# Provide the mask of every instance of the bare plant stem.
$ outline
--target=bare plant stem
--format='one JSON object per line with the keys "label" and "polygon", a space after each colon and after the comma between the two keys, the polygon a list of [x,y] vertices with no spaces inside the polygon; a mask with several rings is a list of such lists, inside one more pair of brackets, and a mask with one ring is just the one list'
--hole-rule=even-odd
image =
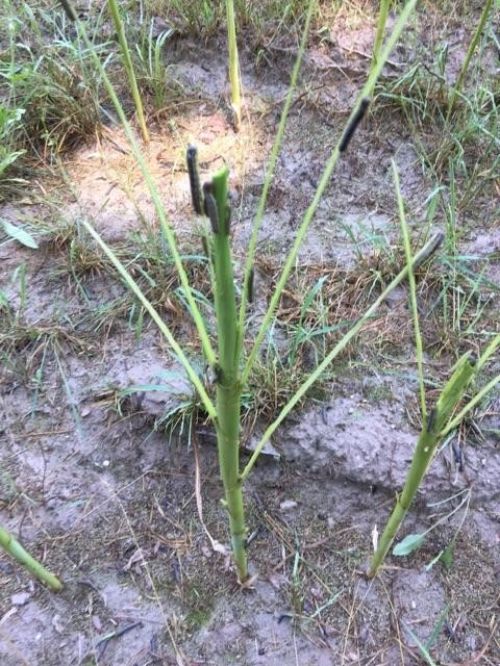
{"label": "bare plant stem", "polygon": [[246,531],[242,485],[239,473],[240,419],[241,394],[242,386],[239,374],[239,363],[241,352],[241,337],[238,330],[236,298],[230,242],[230,211],[228,205],[228,171],[226,166],[212,178],[211,193],[207,196],[213,196],[216,204],[216,220],[211,218],[213,238],[214,295],[218,334],[219,363],[216,367],[216,400],[217,418],[215,422],[217,435],[220,470],[225,492],[225,504],[229,518],[233,557],[236,567],[239,581],[243,582],[248,578],[246,544]]}
{"label": "bare plant stem", "polygon": [[[416,288],[416,282],[413,267],[408,270],[408,279],[410,290],[410,299],[414,328],[417,367],[419,382],[420,403],[422,422],[425,423],[427,416],[427,412],[425,394],[425,386],[423,370],[423,345],[419,322]],[[395,161],[391,160],[392,166],[397,198],[400,221],[407,265],[411,267],[413,260],[411,248],[410,237],[404,207],[404,202],[402,197],[398,170]]]}
{"label": "bare plant stem", "polygon": [[420,435],[402,493],[397,499],[396,504],[383,532],[369,568],[368,577],[374,577],[388,552],[417,492],[424,476],[431,462],[437,447],[442,438],[442,433],[453,412],[466,390],[475,373],[475,368],[470,359],[469,354],[465,354],[458,362],[454,372],[445,386]]}
{"label": "bare plant stem", "polygon": [[60,591],[63,586],[57,577],[51,573],[39,562],[31,556],[11,534],[0,526],[0,546],[9,554],[32,573],[36,577],[42,582],[46,584],[52,591]]}

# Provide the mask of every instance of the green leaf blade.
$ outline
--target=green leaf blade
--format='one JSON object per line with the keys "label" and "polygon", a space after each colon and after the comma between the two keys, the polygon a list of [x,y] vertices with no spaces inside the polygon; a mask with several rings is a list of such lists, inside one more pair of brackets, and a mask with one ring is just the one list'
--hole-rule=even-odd
{"label": "green leaf blade", "polygon": [[425,541],[425,535],[421,534],[409,534],[400,542],[393,548],[392,554],[395,556],[406,556],[417,550],[422,546]]}
{"label": "green leaf blade", "polygon": [[34,238],[27,232],[23,229],[12,224],[5,220],[2,220],[3,227],[6,234],[13,239],[17,241],[23,245],[31,249],[38,249],[38,245]]}

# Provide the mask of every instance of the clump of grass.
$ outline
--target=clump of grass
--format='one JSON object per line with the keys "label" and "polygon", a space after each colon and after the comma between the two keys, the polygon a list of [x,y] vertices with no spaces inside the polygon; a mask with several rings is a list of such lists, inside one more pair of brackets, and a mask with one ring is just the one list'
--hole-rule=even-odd
{"label": "clump of grass", "polygon": [[[16,122],[7,127],[11,152],[24,155],[22,164],[33,155],[50,162],[51,156],[74,146],[96,132],[100,125],[100,75],[91,67],[92,58],[88,51],[81,50],[81,45],[67,37],[52,16],[47,17],[41,9],[33,10],[23,2],[18,13],[14,13],[13,7],[7,6],[11,13],[6,16],[11,41],[10,60],[0,62],[0,92],[6,101],[5,109],[9,117],[22,116],[22,123]],[[32,28],[30,39],[26,39],[26,23]]]}

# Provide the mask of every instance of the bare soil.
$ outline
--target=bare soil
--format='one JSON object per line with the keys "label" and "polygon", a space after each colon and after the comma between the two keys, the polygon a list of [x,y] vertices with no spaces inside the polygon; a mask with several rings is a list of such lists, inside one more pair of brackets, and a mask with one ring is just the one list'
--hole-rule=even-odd
{"label": "bare soil", "polygon": [[[2,666],[202,664],[281,665],[415,665],[424,663],[419,645],[426,645],[438,665],[499,664],[498,599],[500,568],[498,401],[477,418],[478,429],[466,428],[437,455],[401,535],[423,531],[441,520],[418,552],[407,558],[389,557],[377,580],[364,579],[375,526],[380,531],[403,481],[418,433],[417,395],[406,288],[394,293],[377,322],[334,368],[320,399],[311,400],[283,424],[246,486],[253,588],[239,589],[230,563],[213,434],[201,418],[168,438],[160,419],[190,398],[190,388],[181,378],[163,392],[142,391],[124,400],[123,389],[157,383],[166,370],[178,370],[159,334],[146,319],[140,328],[125,289],[96,250],[83,257],[89,245],[77,225],[83,215],[117,248],[158,229],[150,199],[121,132],[109,127],[101,139],[72,154],[65,165],[72,190],[52,183],[43,205],[37,190],[23,202],[5,204],[0,214],[11,221],[40,227],[40,249],[33,252],[6,239],[0,246],[0,287],[21,317],[2,329],[0,379],[0,522],[64,581],[64,592],[52,595],[5,555],[0,555],[0,653]],[[244,256],[294,52],[272,53],[273,65],[243,58],[243,81],[252,112],[235,135],[227,119],[224,42],[202,52],[181,40],[168,73],[189,92],[188,102],[155,132],[147,156],[171,221],[186,248],[197,242],[183,157],[187,143],[196,142],[204,175],[230,161],[235,217],[233,233],[237,263]],[[389,159],[396,156],[413,231],[418,237],[431,184],[421,166],[411,134],[398,110],[374,108],[343,160],[321,204],[301,255],[301,266],[318,266],[354,276],[361,266],[376,269],[384,253],[399,245],[399,231]],[[273,277],[265,268],[273,257],[276,267],[288,247],[368,68],[373,29],[339,24],[321,44],[309,48],[260,239],[256,313],[262,309]],[[477,269],[497,281],[500,235],[492,223],[492,190],[485,189],[474,208],[464,213],[461,249],[477,255]],[[194,354],[193,329],[166,289],[157,296],[162,312]],[[415,55],[413,32],[388,65],[387,77],[399,75]],[[425,361],[436,378],[447,376],[450,356],[431,352]],[[258,420],[243,442],[244,460],[265,424]],[[441,349],[437,325],[429,319],[431,350]],[[26,267],[26,293],[13,276],[20,265]],[[462,52],[465,35],[453,32]],[[201,493],[196,493],[195,472],[201,477]],[[52,223],[62,230],[55,236],[47,231]]]}

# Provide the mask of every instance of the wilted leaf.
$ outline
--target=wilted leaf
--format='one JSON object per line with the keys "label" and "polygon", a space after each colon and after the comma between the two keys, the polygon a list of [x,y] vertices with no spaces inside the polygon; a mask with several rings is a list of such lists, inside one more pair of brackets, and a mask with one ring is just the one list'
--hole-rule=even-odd
{"label": "wilted leaf", "polygon": [[38,249],[38,245],[34,239],[30,234],[20,227],[17,227],[5,220],[2,221],[5,233],[23,245],[30,248],[34,249]]}
{"label": "wilted leaf", "polygon": [[417,550],[422,546],[425,540],[425,536],[421,534],[411,534],[407,536],[399,543],[393,548],[392,554],[396,556],[404,556],[408,555]]}

